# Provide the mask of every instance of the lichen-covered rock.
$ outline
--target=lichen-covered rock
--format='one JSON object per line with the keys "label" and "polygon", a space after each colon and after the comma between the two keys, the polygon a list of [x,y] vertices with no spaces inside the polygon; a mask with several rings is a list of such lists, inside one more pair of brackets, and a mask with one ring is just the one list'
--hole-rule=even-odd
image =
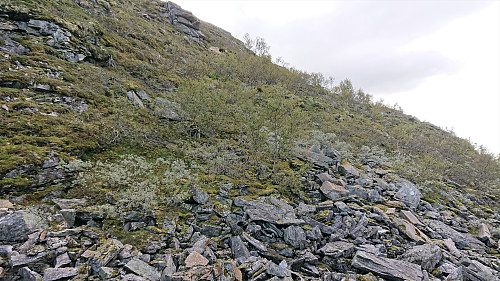
{"label": "lichen-covered rock", "polygon": [[412,208],[416,208],[419,204],[422,195],[418,188],[412,183],[406,180],[404,180],[398,184],[399,188],[398,192],[396,193],[394,197],[407,205]]}
{"label": "lichen-covered rock", "polygon": [[201,189],[194,187],[192,188],[191,189],[192,197],[193,201],[197,203],[198,204],[205,204],[209,199],[209,195]]}
{"label": "lichen-covered rock", "polygon": [[0,241],[15,242],[22,242],[28,240],[28,235],[41,228],[45,226],[45,219],[41,217],[34,213],[23,211],[18,211],[11,214],[4,216],[0,218]]}
{"label": "lichen-covered rock", "polygon": [[101,267],[106,266],[110,262],[115,259],[124,247],[122,243],[118,240],[114,239],[109,239],[104,242],[102,246],[98,248],[94,254],[90,257],[89,262],[93,271],[93,272],[97,273]]}

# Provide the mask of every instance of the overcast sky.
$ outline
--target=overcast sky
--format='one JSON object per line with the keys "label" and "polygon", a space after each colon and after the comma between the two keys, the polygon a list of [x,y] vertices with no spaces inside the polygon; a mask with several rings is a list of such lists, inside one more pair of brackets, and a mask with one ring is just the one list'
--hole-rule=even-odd
{"label": "overcast sky", "polygon": [[275,58],[280,57],[296,68],[310,72],[319,72],[334,77],[337,83],[346,78],[350,78],[355,87],[359,88],[390,105],[398,103],[406,113],[444,128],[452,129],[458,136],[469,139],[474,143],[486,146],[493,153],[500,154],[500,1],[455,0],[451,1],[441,0],[345,1],[211,1],[177,0],[175,2],[201,19],[221,27],[241,39],[245,33],[263,38],[271,46],[270,53]]}

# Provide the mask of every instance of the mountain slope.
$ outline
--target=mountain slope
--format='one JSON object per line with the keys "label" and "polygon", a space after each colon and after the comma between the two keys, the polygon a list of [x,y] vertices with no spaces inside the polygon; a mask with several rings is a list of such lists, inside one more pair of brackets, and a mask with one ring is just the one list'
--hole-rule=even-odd
{"label": "mountain slope", "polygon": [[[279,277],[330,278],[353,276],[372,278],[368,271],[382,278],[422,280],[426,274],[442,280],[460,272],[469,280],[486,280],[498,270],[498,236],[500,169],[499,159],[444,130],[380,103],[373,103],[370,96],[357,89],[347,80],[335,85],[323,76],[273,64],[263,39],[240,41],[222,29],[202,21],[175,4],[156,1],[95,1],[73,0],[7,1],[0,3],[0,145],[0,183],[6,211],[0,216],[0,229],[22,236],[0,236],[0,241],[10,242],[21,255],[27,254],[18,243],[27,240],[43,248],[41,262],[52,268],[55,254],[40,235],[30,240],[24,234],[43,228],[56,237],[68,227],[80,227],[69,235],[80,241],[68,251],[67,274],[80,263],[89,267],[71,276],[93,278],[100,274],[123,278],[128,271],[156,281],[159,269],[169,268],[160,264],[148,278],[131,268],[137,266],[149,269],[153,262],[119,257],[105,249],[111,244],[123,249],[118,240],[102,240],[109,236],[136,246],[141,251],[168,263],[167,252],[182,277],[193,273],[188,259],[199,241],[204,245],[192,259],[203,263],[197,270],[214,272],[221,265],[235,278],[240,274],[246,279]],[[112,273],[93,256],[81,259],[78,247],[86,238],[94,239],[89,245],[110,255],[111,267],[121,271]],[[415,276],[407,276],[393,268],[373,268],[368,264],[385,264],[369,253],[385,258],[404,260],[403,266],[419,265]],[[14,281],[22,266],[49,277],[37,261],[18,261],[8,254],[10,266],[7,276]],[[415,256],[423,242],[424,250],[444,252],[444,257]],[[25,213],[51,220],[27,223]],[[448,238],[459,247],[458,253],[469,260],[460,262]],[[26,231],[15,232],[11,227],[26,224]],[[276,266],[284,259],[290,266]]]}

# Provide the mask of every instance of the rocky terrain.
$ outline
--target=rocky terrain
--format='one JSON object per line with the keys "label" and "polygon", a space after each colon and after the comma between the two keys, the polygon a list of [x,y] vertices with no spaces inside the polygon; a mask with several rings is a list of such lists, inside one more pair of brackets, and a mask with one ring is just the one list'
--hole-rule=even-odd
{"label": "rocky terrain", "polygon": [[42,218],[39,213],[19,208],[9,201],[3,199],[0,223],[0,254],[2,258],[0,272],[5,280],[166,280],[444,280],[500,280],[500,260],[498,256],[498,241],[491,236],[488,227],[500,225],[498,214],[480,225],[473,223],[479,219],[462,206],[447,206],[422,200],[420,192],[413,183],[380,168],[367,166],[361,171],[348,164],[340,165],[331,148],[312,147],[306,154],[308,159],[317,165],[301,179],[308,187],[306,191],[310,199],[291,203],[273,196],[247,200],[245,186],[241,186],[238,191],[241,196],[230,198],[222,188],[216,195],[210,196],[202,190],[193,189],[190,201],[192,215],[182,224],[177,217],[167,217],[160,220],[153,214],[130,211],[121,218],[123,228],[131,232],[142,230],[157,234],[158,240],[145,241],[142,247],[126,244],[106,234],[106,215],[102,213],[81,211],[86,203],[84,199],[51,199],[55,206]]}
{"label": "rocky terrain", "polygon": [[174,3],[157,1],[49,0],[0,2],[0,280],[163,280],[336,280],[487,281],[500,280],[500,217],[499,211],[500,162],[490,155],[474,148],[469,142],[390,107],[370,101],[370,97],[345,80],[329,90],[324,77],[273,64],[262,39],[256,39],[263,49],[241,42],[226,31],[201,20]]}

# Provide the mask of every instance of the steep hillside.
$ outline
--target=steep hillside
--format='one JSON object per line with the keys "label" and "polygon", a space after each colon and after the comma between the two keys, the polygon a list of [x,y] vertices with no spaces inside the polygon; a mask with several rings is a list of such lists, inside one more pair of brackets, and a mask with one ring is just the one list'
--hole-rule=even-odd
{"label": "steep hillside", "polygon": [[444,130],[403,113],[400,109],[371,101],[371,96],[355,88],[348,79],[337,84],[318,73],[310,73],[274,64],[263,39],[240,41],[220,28],[204,22],[174,3],[157,1],[51,0],[3,0],[0,4],[0,186],[0,274],[7,280],[58,280],[62,279],[175,280],[424,280],[498,280],[500,267],[498,243],[500,236],[500,159]]}

